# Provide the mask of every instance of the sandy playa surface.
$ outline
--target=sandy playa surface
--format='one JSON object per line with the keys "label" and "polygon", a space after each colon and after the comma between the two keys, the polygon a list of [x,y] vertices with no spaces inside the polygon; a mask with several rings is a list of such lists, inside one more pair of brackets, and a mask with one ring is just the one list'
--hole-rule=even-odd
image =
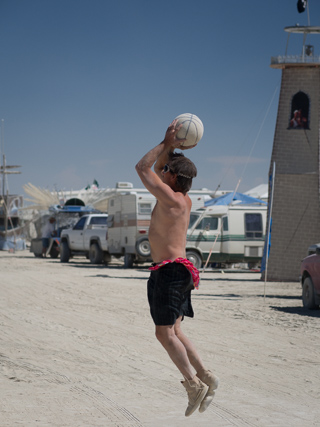
{"label": "sandy playa surface", "polygon": [[267,299],[263,298],[263,284],[258,273],[226,273],[207,271],[203,274],[199,290],[192,293],[196,319],[184,321],[184,330],[196,344],[207,366],[220,377],[221,383],[213,403],[204,414],[197,412],[188,418],[184,417],[187,400],[186,393],[180,382],[181,376],[154,336],[154,327],[150,317],[146,297],[147,265],[127,271],[117,262],[108,267],[91,265],[85,258],[75,258],[68,264],[61,264],[59,260],[38,259],[27,251],[11,254],[0,251],[0,360],[1,364],[0,393],[1,402],[0,426],[148,426],[153,427],[174,426],[320,426],[320,312],[303,310],[301,300],[301,288],[299,283],[267,283]]}

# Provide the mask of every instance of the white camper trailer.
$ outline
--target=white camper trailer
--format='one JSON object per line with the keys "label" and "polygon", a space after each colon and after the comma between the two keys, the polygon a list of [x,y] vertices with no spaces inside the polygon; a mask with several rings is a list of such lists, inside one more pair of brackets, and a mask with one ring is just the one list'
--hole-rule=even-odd
{"label": "white camper trailer", "polygon": [[207,261],[210,253],[209,263],[216,263],[231,264],[239,262],[247,263],[252,266],[260,262],[263,254],[266,226],[267,204],[256,205],[236,204],[231,206],[223,205],[217,205],[200,209],[195,212],[191,212],[190,222],[187,235],[186,256],[198,268]]}
{"label": "white camper trailer", "polygon": [[[148,234],[152,211],[156,202],[156,198],[146,190],[139,190],[116,194],[109,199],[108,210],[108,241],[109,253],[116,257],[124,256],[124,267],[131,268],[134,263],[141,263],[151,261],[151,255]],[[204,206],[206,200],[210,199],[210,191],[202,190],[192,190],[188,193],[192,201],[192,209],[195,210]]]}
{"label": "white camper trailer", "polygon": [[148,239],[148,233],[151,215],[154,206],[156,202],[155,197],[149,193],[145,194],[131,193],[125,194],[117,194],[113,197],[109,199],[108,216],[108,241],[109,253],[117,257],[124,256],[124,267],[131,268],[134,262],[143,262],[150,259],[150,247]]}

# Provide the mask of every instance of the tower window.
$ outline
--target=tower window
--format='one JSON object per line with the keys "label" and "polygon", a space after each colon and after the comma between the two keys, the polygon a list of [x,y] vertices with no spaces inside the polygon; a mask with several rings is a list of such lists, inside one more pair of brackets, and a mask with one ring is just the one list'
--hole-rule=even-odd
{"label": "tower window", "polygon": [[304,92],[300,91],[294,95],[292,99],[291,108],[291,114],[289,124],[289,129],[309,129],[309,98]]}

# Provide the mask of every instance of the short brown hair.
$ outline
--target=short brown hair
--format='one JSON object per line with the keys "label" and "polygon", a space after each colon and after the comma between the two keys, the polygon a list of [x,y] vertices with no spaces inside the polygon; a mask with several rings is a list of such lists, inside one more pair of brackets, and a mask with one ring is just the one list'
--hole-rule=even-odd
{"label": "short brown hair", "polygon": [[183,153],[172,153],[169,160],[168,164],[172,173],[177,174],[176,186],[178,190],[185,194],[191,189],[192,183],[192,179],[197,176],[197,169],[193,162],[189,159],[185,157]]}

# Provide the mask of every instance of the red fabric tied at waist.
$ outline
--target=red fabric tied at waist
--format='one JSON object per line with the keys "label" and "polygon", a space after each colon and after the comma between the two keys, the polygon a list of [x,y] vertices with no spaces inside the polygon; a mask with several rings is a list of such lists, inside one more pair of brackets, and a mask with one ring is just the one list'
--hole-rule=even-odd
{"label": "red fabric tied at waist", "polygon": [[149,270],[157,270],[163,266],[169,263],[173,263],[174,262],[183,264],[189,271],[191,273],[193,281],[194,286],[197,290],[199,287],[199,280],[200,282],[199,271],[194,266],[188,259],[183,258],[179,257],[181,258],[178,258],[173,261],[169,259],[170,260],[165,260],[151,267],[149,267]]}

